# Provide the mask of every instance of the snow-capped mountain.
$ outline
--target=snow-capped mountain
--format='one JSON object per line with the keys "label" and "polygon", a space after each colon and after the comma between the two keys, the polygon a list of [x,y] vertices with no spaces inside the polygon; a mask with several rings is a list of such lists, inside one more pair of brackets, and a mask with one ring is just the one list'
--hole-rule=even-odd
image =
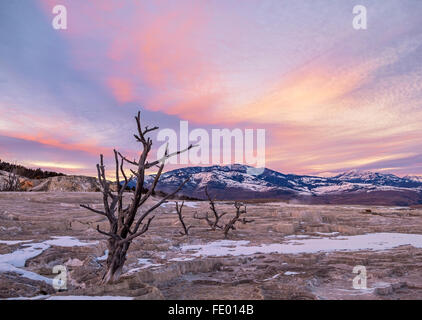
{"label": "snow-capped mountain", "polygon": [[[376,172],[366,171],[362,171],[356,169],[345,172],[333,177],[333,179],[343,181],[355,183],[371,184],[381,186],[389,186],[409,188],[416,188],[421,186],[422,181],[422,177],[405,177],[401,178],[395,175],[391,174],[385,174]],[[421,179],[418,182],[417,178]]]}
{"label": "snow-capped mountain", "polygon": [[404,179],[410,180],[416,182],[422,183],[422,176],[405,176]]}
{"label": "snow-capped mountain", "polygon": [[[189,181],[179,193],[179,195],[201,199],[205,197],[204,190],[207,185],[210,194],[220,200],[247,199],[299,199],[316,198],[326,199],[331,196],[341,197],[365,193],[380,196],[380,192],[391,197],[391,192],[397,193],[402,197],[407,196],[409,192],[413,194],[411,198],[422,198],[422,180],[414,177],[405,177],[401,178],[395,175],[367,171],[351,170],[332,177],[323,177],[289,174],[285,174],[265,168],[255,175],[251,173],[253,168],[245,165],[218,166],[206,167],[189,167],[173,170],[162,174],[156,190],[168,193],[176,189],[185,179],[190,178]],[[152,180],[153,176],[149,176],[148,181]]]}

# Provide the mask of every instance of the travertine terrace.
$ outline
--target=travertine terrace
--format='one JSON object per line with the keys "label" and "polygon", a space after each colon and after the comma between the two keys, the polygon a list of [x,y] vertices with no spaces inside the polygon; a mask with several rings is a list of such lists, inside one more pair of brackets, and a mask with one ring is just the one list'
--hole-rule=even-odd
{"label": "travertine terrace", "polygon": [[[422,299],[422,208],[337,205],[305,205],[281,202],[248,203],[246,218],[256,220],[245,225],[239,224],[237,229],[230,232],[227,241],[221,231],[210,231],[204,220],[194,219],[193,214],[202,215],[210,208],[207,202],[186,201],[182,211],[186,224],[192,226],[189,237],[178,234],[182,229],[176,213],[174,201],[170,201],[158,209],[154,220],[145,236],[135,240],[125,267],[125,274],[119,283],[101,287],[97,285],[106,253],[106,238],[95,231],[96,225],[107,226],[103,218],[79,207],[82,202],[101,209],[101,195],[96,193],[0,193],[0,299],[21,297],[42,299],[66,296],[115,296],[139,299]],[[57,292],[44,278],[53,278],[52,268],[56,265],[65,265],[68,271],[67,290]],[[27,248],[36,248],[39,243],[45,244],[43,248],[15,269],[7,269],[14,252]],[[352,269],[358,265],[365,266],[367,271],[367,289],[354,289],[353,280],[356,276]],[[60,240],[46,246],[45,242],[58,237],[71,237],[87,245],[75,246],[60,246]],[[217,208],[229,212],[223,219],[228,219],[236,213],[232,202],[217,202]],[[44,279],[29,279],[22,270],[40,276]]]}

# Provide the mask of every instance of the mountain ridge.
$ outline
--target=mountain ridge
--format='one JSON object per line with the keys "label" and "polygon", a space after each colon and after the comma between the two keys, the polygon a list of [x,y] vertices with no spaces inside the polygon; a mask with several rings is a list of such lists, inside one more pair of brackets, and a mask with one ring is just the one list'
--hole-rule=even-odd
{"label": "mountain ridge", "polygon": [[[351,170],[329,177],[323,177],[308,175],[284,174],[271,169],[265,168],[255,175],[247,172],[254,172],[250,166],[236,164],[227,166],[189,167],[175,169],[162,174],[156,190],[168,194],[186,179],[191,178],[178,194],[201,199],[205,198],[204,190],[207,186],[209,191],[217,200],[260,199],[298,200],[310,202],[329,202],[331,198],[336,198],[347,195],[351,198],[357,198],[356,195],[360,193],[373,193],[378,198],[386,195],[386,203],[395,203],[417,204],[422,203],[422,181],[408,176],[402,178],[392,174],[358,170],[358,169]],[[154,174],[147,177],[147,183],[151,183]],[[390,202],[387,197],[391,198],[393,193],[393,198],[401,198]]]}

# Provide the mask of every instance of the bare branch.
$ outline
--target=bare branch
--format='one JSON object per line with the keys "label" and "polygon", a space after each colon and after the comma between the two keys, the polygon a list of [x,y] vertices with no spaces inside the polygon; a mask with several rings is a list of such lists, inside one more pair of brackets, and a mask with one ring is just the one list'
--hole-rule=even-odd
{"label": "bare branch", "polygon": [[137,166],[140,164],[134,160],[132,161],[123,156],[120,152],[118,152],[119,156],[125,161],[130,164]]}
{"label": "bare branch", "polygon": [[139,227],[142,223],[145,218],[154,210],[166,202],[166,200],[172,197],[178,192],[179,192],[184,185],[189,181],[189,178],[188,178],[181,184],[179,186],[175,191],[167,195],[162,199],[150,208],[141,216],[137,222],[133,231],[131,232],[136,233]]}
{"label": "bare branch", "polygon": [[201,220],[205,220],[210,227],[213,228],[214,223],[210,220],[208,216],[208,211],[205,216],[206,217],[200,217],[197,212],[195,212],[193,218],[196,219]]}
{"label": "bare branch", "polygon": [[98,214],[106,216],[108,215],[104,212],[99,210],[94,209],[88,205],[80,204],[80,207],[84,208]]}
{"label": "bare branch", "polygon": [[16,169],[10,169],[12,170],[8,172],[7,178],[2,187],[0,185],[0,191],[7,191],[12,192],[21,191],[21,188],[20,181],[16,174]]}
{"label": "bare branch", "polygon": [[[235,205],[236,211],[236,215],[225,225],[223,230],[225,238],[227,238],[230,230],[235,230],[235,225],[237,221],[241,221],[244,224],[253,222],[255,220],[247,220],[246,218],[240,219],[241,215],[246,213],[246,205],[243,204],[239,202],[235,202],[234,207]],[[242,209],[242,205],[243,207],[245,209]]]}
{"label": "bare branch", "polygon": [[[223,226],[219,225],[219,222],[223,216],[227,214],[227,212],[222,212],[224,213],[219,214],[216,208],[214,200],[211,197],[208,192],[208,186],[206,186],[205,189],[205,193],[208,199],[212,213],[214,214],[214,220],[211,225],[210,225],[212,230],[216,230],[216,228],[222,229],[222,227]],[[207,220],[208,224],[210,224],[209,222],[208,222]]]}
{"label": "bare branch", "polygon": [[112,238],[117,239],[115,240],[120,240],[120,237],[118,235],[110,233],[105,232],[101,230],[100,229],[98,224],[96,230],[100,233],[109,237]]}
{"label": "bare branch", "polygon": [[120,186],[119,169],[119,163],[118,154],[116,150],[113,150],[115,158],[115,167],[116,171],[115,172],[116,179],[117,191],[120,191],[121,185]]}
{"label": "bare branch", "polygon": [[152,195],[155,190],[157,184],[164,168],[164,163],[160,166],[159,170],[155,176],[154,180],[151,186],[148,191],[145,195],[140,201],[138,205],[139,206],[140,206]]}
{"label": "bare branch", "polygon": [[184,221],[184,217],[182,215],[182,210],[184,203],[184,201],[183,200],[180,206],[179,205],[177,201],[175,203],[176,207],[176,211],[178,215],[179,219],[179,220],[181,223],[183,228],[183,232],[180,232],[181,235],[185,235],[188,236],[189,234],[189,230],[192,226],[187,227]]}
{"label": "bare branch", "polygon": [[152,128],[148,128],[148,126],[146,126],[144,131],[143,132],[144,137],[147,133],[148,133],[155,130],[159,129],[160,128],[156,126]]}
{"label": "bare branch", "polygon": [[126,238],[120,241],[119,243],[123,244],[124,243],[132,241],[132,240],[146,232],[149,228],[151,222],[155,217],[156,216],[151,216],[153,217],[149,218],[147,224],[143,225],[143,227],[139,232],[135,233],[134,233]]}
{"label": "bare branch", "polygon": [[170,158],[171,157],[176,156],[193,148],[199,146],[197,145],[192,145],[191,143],[191,145],[183,150],[174,152],[170,154],[167,154],[167,146],[166,148],[166,152],[164,156],[158,160],[155,161],[151,163],[146,163],[145,167],[148,169],[152,167],[158,165],[156,164],[160,163],[164,164],[166,160]]}

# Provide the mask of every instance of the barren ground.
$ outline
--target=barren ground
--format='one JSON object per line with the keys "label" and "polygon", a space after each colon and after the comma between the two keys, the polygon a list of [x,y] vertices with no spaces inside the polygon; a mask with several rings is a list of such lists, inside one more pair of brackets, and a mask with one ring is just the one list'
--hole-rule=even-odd
{"label": "barren ground", "polygon": [[[107,225],[102,217],[79,207],[81,203],[101,208],[101,193],[0,193],[0,298],[34,297],[43,299],[67,296],[116,296],[144,299],[422,299],[422,209],[394,207],[301,205],[278,203],[248,204],[246,218],[256,220],[250,224],[239,224],[226,241],[221,231],[210,231],[203,220],[193,219],[193,213],[204,214],[208,209],[208,202],[186,202],[183,211],[187,225],[193,225],[189,238],[178,235],[181,229],[173,201],[159,208],[147,234],[133,242],[126,264],[125,274],[118,284],[98,287],[106,246],[106,239],[94,230],[98,224],[105,231]],[[68,271],[67,290],[58,292],[42,279],[29,279],[26,272],[48,278],[54,278],[52,270],[55,265],[65,265]],[[367,271],[367,289],[354,289],[352,284],[355,276],[352,269],[358,265],[365,266]],[[83,246],[61,245],[59,240],[48,245],[46,241],[67,236],[92,244]],[[21,267],[10,259],[26,249],[40,252],[22,263]],[[217,202],[218,209],[229,212],[225,218],[230,218],[236,212],[231,202]],[[27,240],[19,244],[7,241]]]}

